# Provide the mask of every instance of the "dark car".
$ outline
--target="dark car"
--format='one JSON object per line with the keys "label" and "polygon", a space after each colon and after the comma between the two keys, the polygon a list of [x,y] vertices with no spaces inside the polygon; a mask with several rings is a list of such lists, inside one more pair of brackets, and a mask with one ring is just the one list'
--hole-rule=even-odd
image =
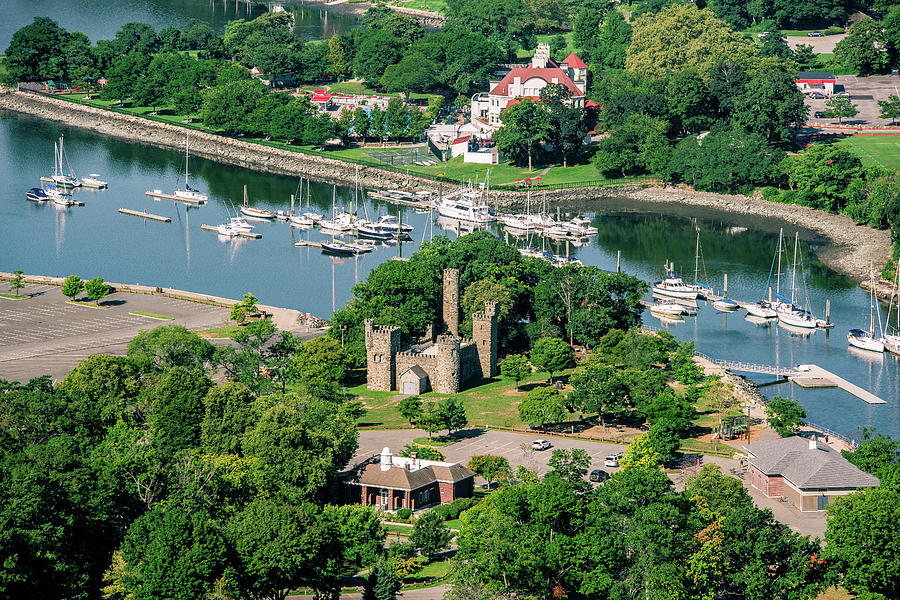
{"label": "dark car", "polygon": [[812,99],[825,99],[828,97],[827,96],[824,92],[815,91],[808,94],[808,97]]}
{"label": "dark car", "polygon": [[822,37],[824,34],[820,31],[812,31],[808,33],[807,32],[807,37]]}
{"label": "dark car", "polygon": [[602,482],[606,480],[610,477],[609,473],[601,469],[595,469],[590,472],[589,476],[590,482]]}
{"label": "dark car", "polygon": [[824,118],[825,116],[824,112],[822,111],[816,111],[814,114],[814,118]]}

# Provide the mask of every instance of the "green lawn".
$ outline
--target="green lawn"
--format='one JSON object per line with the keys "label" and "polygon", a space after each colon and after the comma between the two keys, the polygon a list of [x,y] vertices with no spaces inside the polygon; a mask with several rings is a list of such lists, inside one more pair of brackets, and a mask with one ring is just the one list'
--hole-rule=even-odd
{"label": "green lawn", "polygon": [[395,4],[401,7],[435,12],[443,14],[447,14],[448,10],[448,5],[446,0],[401,0]]}
{"label": "green lawn", "polygon": [[225,325],[215,328],[196,331],[200,336],[210,338],[232,338],[241,329],[239,325],[235,325],[229,324],[230,325]]}
{"label": "green lawn", "polygon": [[129,314],[162,320],[172,320],[173,317],[146,312],[140,311],[131,311]]}
{"label": "green lawn", "polygon": [[[576,52],[573,39],[574,32],[571,31],[565,32],[543,34],[536,35],[538,43],[550,43],[550,40],[561,33],[566,39],[567,43],[565,54],[567,55],[572,52]],[[534,53],[534,49],[530,48],[524,49],[520,47],[517,51],[517,58],[530,58]]]}
{"label": "green lawn", "polygon": [[458,441],[456,438],[445,436],[435,436],[430,439],[426,436],[413,438],[413,443],[421,445],[427,445],[436,448],[447,446]]}
{"label": "green lawn", "polygon": [[417,582],[425,580],[439,579],[444,577],[449,573],[450,563],[448,560],[438,560],[426,564],[422,569],[411,575],[404,578],[404,582]]}
{"label": "green lawn", "polygon": [[[515,381],[501,377],[497,377],[484,384],[464,390],[456,395],[463,401],[469,421],[473,423],[509,427],[525,427],[518,414],[519,399],[525,395],[526,391],[515,392]],[[409,424],[400,414],[397,407],[399,395],[395,392],[369,391],[364,384],[350,389],[366,406],[368,412],[362,418],[361,425],[403,426]],[[547,381],[548,377],[546,373],[535,373],[519,383],[525,390]],[[439,400],[448,396],[430,392],[422,395],[425,400]],[[574,370],[567,370],[561,375],[570,374]]]}
{"label": "green lawn", "polygon": [[451,520],[445,521],[445,525],[452,530],[459,530],[461,526],[461,520],[459,519],[453,519],[455,520]]}
{"label": "green lawn", "polygon": [[842,140],[837,143],[850,149],[860,157],[864,165],[868,166],[874,164],[886,169],[894,171],[900,171],[900,135],[861,136],[857,135]]}
{"label": "green lawn", "polygon": [[16,300],[26,299],[30,297],[27,295],[17,295],[5,293],[0,293],[0,297]]}

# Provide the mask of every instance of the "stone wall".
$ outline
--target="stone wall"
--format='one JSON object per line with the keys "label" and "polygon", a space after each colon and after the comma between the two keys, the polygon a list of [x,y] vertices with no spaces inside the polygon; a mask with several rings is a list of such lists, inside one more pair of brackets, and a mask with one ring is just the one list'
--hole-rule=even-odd
{"label": "stone wall", "polygon": [[399,392],[399,378],[407,369],[417,365],[421,368],[428,374],[430,385],[433,391],[436,391],[435,386],[435,380],[437,373],[437,356],[427,356],[408,351],[396,353],[396,366],[397,382],[396,386]]}
{"label": "stone wall", "polygon": [[460,353],[460,382],[466,382],[473,378],[481,376],[481,362],[480,364],[478,349],[475,343],[467,342],[466,345],[461,346]]}
{"label": "stone wall", "polygon": [[443,284],[442,311],[444,324],[448,332],[452,335],[459,336],[459,313],[460,309],[459,300],[459,288],[460,274],[458,269],[446,269],[443,273]]}
{"label": "stone wall", "polygon": [[395,389],[397,372],[395,356],[399,349],[400,343],[400,329],[396,327],[379,326],[374,324],[373,319],[365,319],[365,342],[367,358],[367,372],[368,390],[390,391]]}

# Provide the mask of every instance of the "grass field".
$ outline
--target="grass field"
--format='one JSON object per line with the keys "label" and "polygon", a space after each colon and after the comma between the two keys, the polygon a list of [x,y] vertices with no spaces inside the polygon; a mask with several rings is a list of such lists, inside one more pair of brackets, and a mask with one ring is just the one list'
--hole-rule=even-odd
{"label": "grass field", "polygon": [[864,165],[868,166],[873,164],[892,171],[900,171],[900,135],[858,136],[846,138],[837,143],[850,149],[860,157]]}
{"label": "grass field", "polygon": [[146,312],[140,311],[131,311],[129,314],[146,317],[154,319],[163,320],[172,320],[173,317]]}
{"label": "grass field", "polygon": [[395,5],[407,8],[430,11],[443,14],[447,14],[448,10],[448,5],[446,0],[401,0]]}

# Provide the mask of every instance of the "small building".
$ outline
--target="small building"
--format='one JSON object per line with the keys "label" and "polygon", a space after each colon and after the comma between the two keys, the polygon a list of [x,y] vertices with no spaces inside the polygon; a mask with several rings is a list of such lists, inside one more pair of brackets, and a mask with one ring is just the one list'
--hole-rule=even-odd
{"label": "small building", "polygon": [[834,94],[834,89],[836,82],[835,75],[831,72],[799,72],[795,81],[799,90],[805,94],[815,92],[819,92],[829,97]]}
{"label": "small building", "polygon": [[880,483],[877,478],[859,469],[827,445],[819,445],[815,439],[793,436],[775,440],[753,443],[744,447],[748,453],[750,482],[752,486],[768,497],[784,497],[802,512],[822,511],[832,498],[843,496],[865,487],[876,487]]}
{"label": "small building", "polygon": [[428,392],[430,387],[428,374],[418,365],[414,365],[407,369],[400,375],[399,382],[400,390],[402,394],[416,395]]}
{"label": "small building", "polygon": [[452,503],[456,498],[472,497],[474,489],[474,473],[466,467],[460,464],[420,459],[416,457],[400,457],[392,455],[390,449],[385,447],[380,454],[360,464],[346,481],[348,485],[360,488],[358,492],[352,492],[353,497],[365,505],[377,506],[384,510],[394,511],[403,508],[415,510],[434,505]]}

